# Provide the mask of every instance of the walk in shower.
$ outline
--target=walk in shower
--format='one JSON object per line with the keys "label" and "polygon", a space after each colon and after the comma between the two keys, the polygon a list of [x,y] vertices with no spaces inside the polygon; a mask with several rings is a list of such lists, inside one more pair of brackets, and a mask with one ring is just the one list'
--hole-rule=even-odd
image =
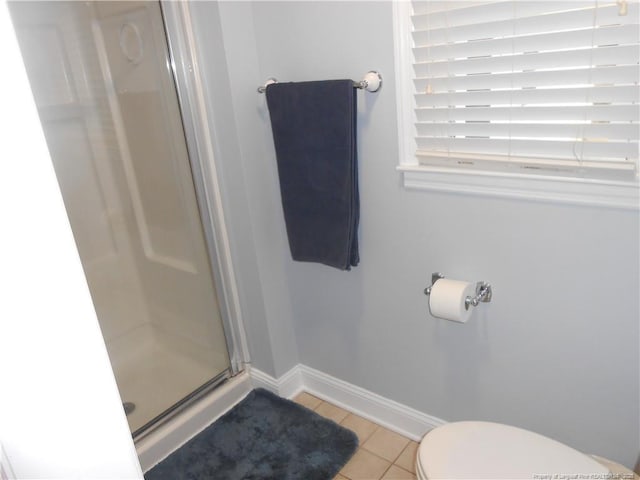
{"label": "walk in shower", "polygon": [[233,375],[225,329],[226,323],[217,293],[221,293],[211,235],[202,225],[211,225],[198,185],[198,173],[187,144],[160,3],[123,1],[46,2],[9,2],[10,9],[53,163],[132,433],[136,438],[188,399]]}

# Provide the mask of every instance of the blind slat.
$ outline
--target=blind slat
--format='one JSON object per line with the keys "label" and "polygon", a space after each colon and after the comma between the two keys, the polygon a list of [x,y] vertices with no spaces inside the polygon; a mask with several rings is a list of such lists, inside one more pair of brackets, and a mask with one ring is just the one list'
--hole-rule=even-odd
{"label": "blind slat", "polygon": [[640,57],[640,45],[632,45],[600,47],[593,49],[570,50],[564,51],[490,57],[432,62],[417,63],[414,67],[416,76],[420,77],[427,76],[464,75],[516,72],[531,70],[569,69],[589,65],[630,65],[637,64]]}
{"label": "blind slat", "polygon": [[596,179],[598,171],[609,173],[613,172],[624,175],[624,179],[635,170],[630,162],[613,160],[603,161],[596,160],[582,161],[574,159],[514,157],[510,156],[488,155],[459,153],[451,154],[439,152],[417,150],[416,156],[432,165],[445,166],[450,167],[452,163],[462,167],[480,170],[496,170],[503,171],[513,169],[543,170],[541,173],[566,172],[571,174],[581,170],[587,173],[596,172]]}
{"label": "blind slat", "polygon": [[413,2],[414,7],[413,12],[414,16],[421,15],[427,13],[434,13],[446,10],[450,12],[455,12],[472,7],[483,5],[487,5],[502,2],[505,0],[441,0],[439,1],[421,1]]}
{"label": "blind slat", "polygon": [[425,92],[429,83],[433,91],[454,91],[488,89],[525,88],[533,88],[553,86],[591,85],[608,84],[637,84],[640,73],[640,65],[626,65],[624,66],[605,66],[590,68],[580,68],[572,70],[554,71],[537,71],[512,73],[501,73],[455,77],[446,76],[430,78],[419,77],[415,79],[416,92]]}
{"label": "blind slat", "polygon": [[599,139],[622,140],[637,142],[640,138],[640,128],[638,123],[569,123],[556,124],[526,123],[504,123],[472,122],[457,123],[439,122],[423,122],[415,124],[417,133],[420,137],[438,136],[477,137],[508,137],[533,138],[537,137],[548,138]]}
{"label": "blind slat", "polygon": [[612,86],[562,88],[522,89],[467,91],[450,92],[444,91],[427,94],[421,93],[415,95],[416,107],[440,107],[452,105],[457,106],[492,105],[503,105],[507,104],[520,105],[538,105],[545,104],[549,105],[595,103],[638,103],[640,99],[640,88],[636,85]]}
{"label": "blind slat", "polygon": [[420,138],[417,143],[419,150],[435,151],[489,154],[520,157],[562,158],[590,160],[625,159],[638,159],[637,146],[629,142],[585,142],[577,143],[572,141],[552,140],[505,139],[466,138],[468,139],[432,137],[434,138]]}
{"label": "blind slat", "polygon": [[414,57],[417,64],[430,59],[434,61],[452,58],[468,58],[504,54],[517,53],[584,48],[617,44],[636,44],[639,34],[638,24],[627,24],[615,28],[607,27],[594,29],[590,26],[583,29],[549,33],[536,34],[510,38],[501,38],[449,44],[418,46],[414,47]]}
{"label": "blind slat", "polygon": [[562,121],[578,121],[588,119],[592,121],[633,121],[638,122],[639,111],[640,105],[590,105],[588,106],[536,107],[522,107],[518,108],[502,107],[442,108],[416,108],[416,115],[419,122],[428,120],[437,121],[463,121],[502,120],[514,122],[541,121],[546,120],[550,123]]}

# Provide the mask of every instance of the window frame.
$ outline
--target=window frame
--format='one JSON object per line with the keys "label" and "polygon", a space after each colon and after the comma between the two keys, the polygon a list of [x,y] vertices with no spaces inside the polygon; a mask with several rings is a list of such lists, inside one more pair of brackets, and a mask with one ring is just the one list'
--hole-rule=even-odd
{"label": "window frame", "polygon": [[399,147],[399,163],[396,169],[402,174],[404,188],[441,192],[482,195],[568,204],[640,210],[640,187],[637,174],[635,179],[627,181],[594,179],[542,174],[515,173],[497,170],[487,170],[420,165],[416,157],[413,70],[411,23],[412,3],[408,0],[393,0],[393,15],[396,85],[397,115]]}

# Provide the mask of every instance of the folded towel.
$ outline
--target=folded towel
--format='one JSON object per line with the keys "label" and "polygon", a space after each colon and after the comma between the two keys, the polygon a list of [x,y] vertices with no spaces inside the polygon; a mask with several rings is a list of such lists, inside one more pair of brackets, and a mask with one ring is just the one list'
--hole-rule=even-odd
{"label": "folded towel", "polygon": [[294,260],[316,262],[345,270],[359,263],[357,232],[359,217],[359,208],[356,137],[357,97],[351,80],[331,80],[294,83],[279,83],[268,85],[266,93],[277,159],[283,209],[291,254]]}

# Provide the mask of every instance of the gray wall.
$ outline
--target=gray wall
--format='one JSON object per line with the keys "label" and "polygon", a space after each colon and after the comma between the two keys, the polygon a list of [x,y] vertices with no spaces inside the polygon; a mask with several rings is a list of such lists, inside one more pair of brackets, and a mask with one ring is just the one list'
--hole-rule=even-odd
{"label": "gray wall", "polygon": [[[639,229],[637,212],[403,189],[397,167],[398,157],[391,4],[387,2],[221,2],[219,10],[226,65],[203,48],[203,65],[212,72],[227,68],[229,81],[220,93],[229,109],[212,113],[233,126],[233,135],[217,135],[217,141],[233,154],[218,156],[237,191],[227,195],[232,236],[245,240],[235,244],[235,256],[245,260],[240,272],[244,303],[251,312],[247,320],[255,366],[277,377],[299,362],[444,420],[476,419],[504,422],[546,434],[586,452],[596,453],[633,467],[640,449],[639,432]],[[378,94],[359,93],[359,141],[361,201],[361,265],[349,272],[290,261],[282,217],[273,147],[264,97],[254,91],[270,75],[286,81],[348,77],[358,79],[371,68],[382,72],[385,84]],[[463,325],[431,318],[422,291],[435,270],[454,278],[490,281],[494,287],[494,302],[479,307],[470,322]],[[212,4],[197,4],[202,36],[216,28]]]}
{"label": "gray wall", "polygon": [[282,265],[287,261],[288,253],[282,215],[278,215],[280,205],[277,175],[273,168],[273,156],[269,130],[265,128],[265,111],[260,111],[255,91],[260,74],[252,23],[252,5],[248,2],[193,2],[190,6],[200,61],[200,72],[204,79],[216,159],[220,170],[222,193],[234,264],[238,281],[242,312],[253,364],[267,374],[279,377],[299,362],[289,295],[288,279]]}

